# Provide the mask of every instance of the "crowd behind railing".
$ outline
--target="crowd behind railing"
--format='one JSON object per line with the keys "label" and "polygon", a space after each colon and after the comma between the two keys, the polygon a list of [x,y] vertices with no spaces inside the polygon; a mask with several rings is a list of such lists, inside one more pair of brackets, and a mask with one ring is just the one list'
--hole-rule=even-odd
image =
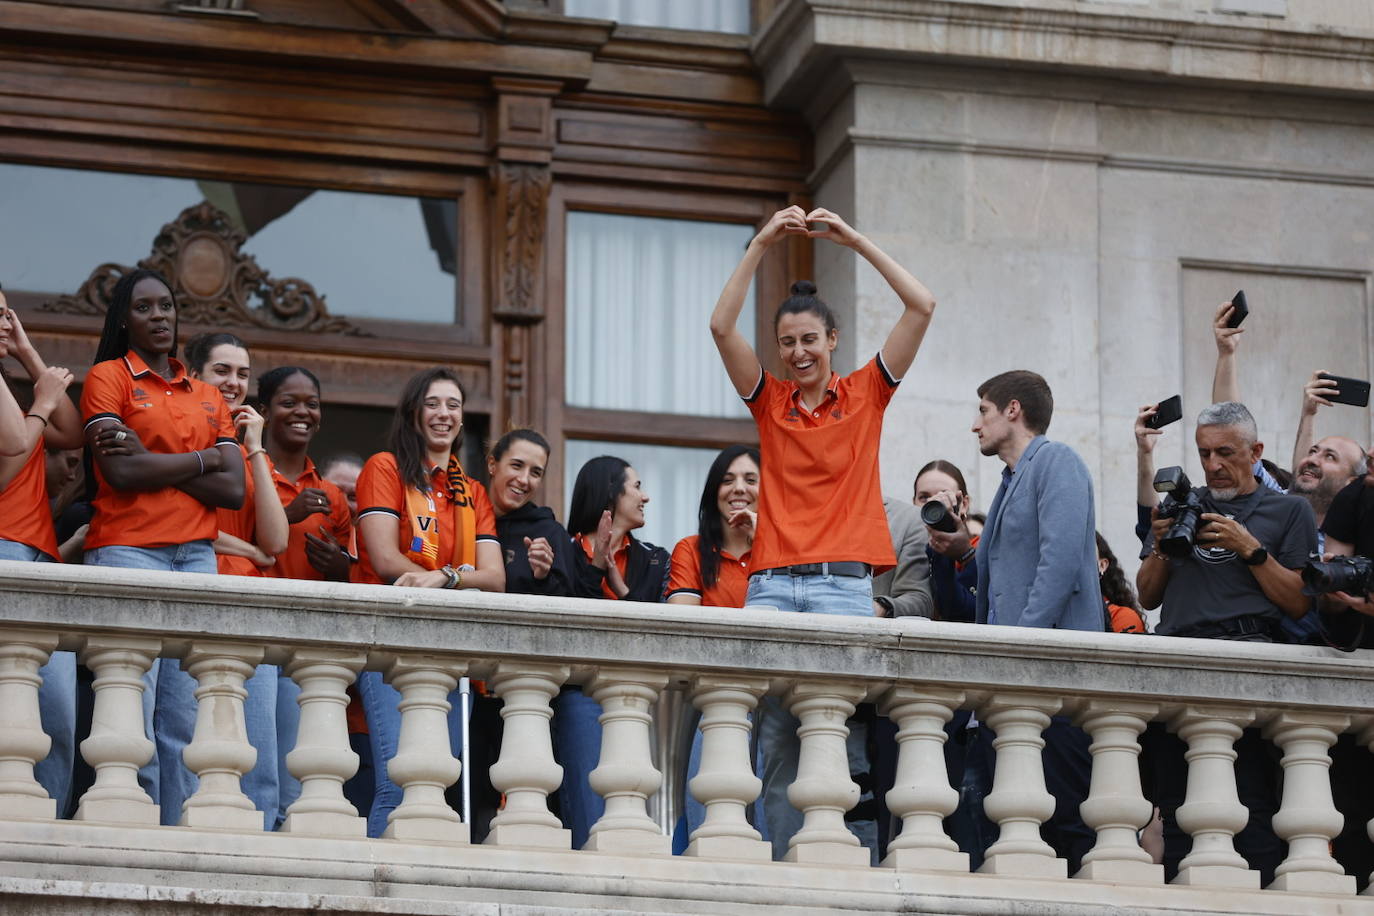
{"label": "crowd behind railing", "polygon": [[[1073,449],[1047,438],[1054,400],[1045,379],[1024,369],[998,373],[978,388],[972,429],[982,453],[1006,464],[986,516],[974,513],[961,469],[938,458],[915,474],[912,501],[882,497],[876,458],[885,408],[916,356],[936,305],[923,284],[832,211],[787,208],[765,223],[727,283],[708,324],[730,379],[758,423],[759,447],[731,446],[716,456],[704,483],[695,532],[668,550],[636,539],[650,499],[634,467],[610,455],[589,460],[577,474],[564,526],[538,499],[551,448],[535,429],[506,431],[488,449],[485,487],[459,464],[465,393],[455,372],[439,366],[416,374],[400,393],[385,448],[367,459],[343,454],[317,467],[308,454],[323,417],[321,384],[306,366],[279,367],[261,375],[251,399],[249,349],[229,332],[197,336],[178,357],[177,305],[168,279],[146,269],[126,273],[114,288],[97,352],[77,406],[66,393],[73,374],[45,364],[0,293],[0,357],[14,356],[34,384],[24,406],[7,378],[0,390],[0,559],[241,575],[865,616],[915,616],[968,623],[1146,634],[1144,610],[1160,609],[1157,635],[1365,648],[1374,534],[1374,473],[1360,444],[1336,435],[1313,442],[1313,418],[1331,402],[1359,403],[1360,382],[1315,372],[1307,387],[1290,473],[1267,461],[1236,381],[1244,297],[1220,305],[1213,320],[1218,357],[1212,404],[1199,414],[1194,432],[1205,485],[1193,488],[1179,469],[1153,469],[1154,442],[1183,412],[1170,402],[1142,406],[1136,421],[1141,566],[1134,589],[1097,527],[1091,476]],[[763,253],[791,234],[848,246],[880,272],[903,306],[880,352],[843,378],[830,365],[840,331],[811,282],[796,282],[772,323],[785,380],[766,372],[736,322]],[[196,681],[175,658],[156,658],[143,680],[143,723],[156,751],[137,776],[167,825],[177,823],[197,781],[182,759],[196,726]],[[401,738],[400,692],[380,671],[364,671],[349,689],[349,738],[362,763],[344,787],[374,837],[383,835],[403,795],[388,770]],[[242,786],[271,831],[301,790],[282,763],[299,726],[299,685],[272,665],[260,665],[246,683],[246,734],[259,753]],[[40,709],[52,746],[34,773],[64,815],[93,778],[77,752],[91,677],[72,652],[55,651],[41,670]],[[564,775],[553,804],[580,849],[605,809],[589,778],[602,752],[603,708],[580,687],[565,684],[553,699],[553,750]],[[799,749],[797,708],[765,695],[755,712],[753,758],[763,788],[749,818],[780,859],[803,826],[795,795]],[[846,749],[859,796],[844,821],[877,863],[896,836],[887,794],[897,776],[898,727],[863,704],[848,721]],[[975,870],[998,833],[982,806],[995,773],[994,728],[965,708],[944,725],[946,773],[960,800],[944,826]],[[1044,778],[1055,803],[1042,834],[1074,874],[1096,839],[1081,813],[1093,769],[1089,735],[1066,715],[1052,715],[1043,731]],[[1142,738],[1142,775],[1154,814],[1138,826],[1143,853],[1175,876],[1192,840],[1178,821],[1188,785],[1184,738],[1153,721]],[[1235,742],[1237,792],[1249,815],[1236,847],[1267,885],[1287,852],[1273,825],[1283,781],[1274,746],[1252,727]],[[1367,751],[1347,732],[1333,746],[1332,784],[1347,818],[1331,850],[1363,886],[1374,866]],[[452,696],[449,735],[473,735],[464,764],[473,781],[472,832],[479,839],[504,801],[487,776],[501,746],[500,701],[478,684],[473,705]],[[681,850],[706,814],[690,797],[674,848]]]}

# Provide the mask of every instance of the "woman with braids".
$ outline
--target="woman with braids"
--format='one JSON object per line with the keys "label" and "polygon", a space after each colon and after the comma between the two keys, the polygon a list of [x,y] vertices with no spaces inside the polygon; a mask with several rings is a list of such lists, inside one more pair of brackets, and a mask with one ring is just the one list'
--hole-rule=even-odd
{"label": "woman with braids", "polygon": [[[472,588],[493,592],[505,591],[506,577],[491,504],[484,489],[467,477],[459,461],[465,394],[456,373],[440,366],[418,373],[407,382],[394,415],[389,438],[390,450],[370,457],[357,481],[359,545],[358,581],[421,588]],[[377,786],[368,821],[369,836],[381,836],[401,798],[401,790],[388,778],[387,765],[397,752],[400,728],[399,693],[376,672],[365,672],[359,679],[359,693],[367,718]],[[460,753],[456,723],[461,697],[451,693],[450,737],[455,757]]]}
{"label": "woman with braids", "polygon": [[[113,290],[94,364],[85,381],[81,401],[86,441],[94,463],[87,485],[94,488],[93,517],[86,538],[85,564],[214,574],[217,569],[213,543],[219,532],[217,509],[238,509],[244,500],[244,465],[229,407],[216,389],[191,377],[176,357],[178,308],[167,280],[152,270],[139,269],[122,276]],[[156,746],[156,756],[139,774],[143,786],[160,806],[163,824],[177,824],[185,801],[196,789],[196,778],[183,764],[181,752],[193,734],[196,710],[195,683],[174,658],[156,659],[145,680],[145,725]],[[277,799],[248,792],[261,811],[274,811]]]}
{"label": "woman with braids", "polygon": [[[48,501],[46,448],[73,449],[83,443],[80,416],[66,392],[73,374],[65,368],[47,366],[27,336],[20,321],[0,291],[0,359],[15,356],[33,383],[32,400],[27,410],[21,407],[8,375],[0,365],[0,560],[58,562],[59,551]],[[34,776],[57,804],[58,817],[64,815],[70,799],[75,749],[76,685],[76,658],[73,652],[55,651],[39,672],[43,682],[38,693],[43,731],[53,739],[50,750],[34,769]]]}
{"label": "woman with braids", "polygon": [[1108,543],[1098,531],[1096,539],[1101,588],[1104,600],[1106,630],[1119,633],[1148,633],[1148,629],[1140,610],[1136,596]]}
{"label": "woman with braids", "polygon": [[258,378],[257,400],[265,416],[265,446],[271,462],[274,492],[282,505],[290,528],[286,548],[263,574],[272,577],[313,580],[349,581],[352,569],[353,522],[347,499],[337,486],[321,477],[307,451],[322,422],[320,383],[313,373],[302,367],[288,366],[273,369]]}
{"label": "woman with braids", "polygon": [[[880,488],[878,457],[884,412],[901,379],[913,362],[936,306],[931,293],[904,268],[833,212],[820,207],[808,213],[794,205],[774,214],[752,240],[719,297],[709,325],[730,380],[753,414],[759,431],[762,460],[758,525],[752,549],[747,604],[774,606],[785,611],[872,616],[872,573],[896,565]],[[798,281],[774,316],[777,355],[791,380],[785,381],[765,372],[749,340],[736,326],[753,278],[767,250],[790,235],[825,240],[853,250],[879,272],[903,307],[880,352],[859,369],[841,378],[830,362],[839,337],[833,313],[810,282]],[[797,720],[774,702],[764,704],[759,734],[765,757],[764,802],[776,857],[783,856],[802,816],[787,800],[786,789],[795,777],[798,751]],[[857,720],[849,735],[851,762],[864,760],[864,729]],[[856,830],[876,849],[876,825],[870,820]]]}
{"label": "woman with braids", "polygon": [[747,570],[757,517],[760,469],[759,451],[751,446],[734,445],[721,450],[709,469],[700,502],[698,517],[698,533],[679,540],[672,553],[667,599],[669,603],[743,608],[748,585]]}

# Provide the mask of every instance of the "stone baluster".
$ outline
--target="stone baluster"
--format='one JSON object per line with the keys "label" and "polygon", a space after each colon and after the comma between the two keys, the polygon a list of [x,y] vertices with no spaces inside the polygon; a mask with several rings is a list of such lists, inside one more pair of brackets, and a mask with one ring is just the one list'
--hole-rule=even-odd
{"label": "stone baluster", "polygon": [[346,715],[348,703],[347,686],[353,683],[366,661],[365,653],[310,648],[295,650],[284,670],[300,688],[298,699],[300,714],[295,746],[286,756],[287,769],[301,784],[300,796],[288,807],[280,832],[363,838],[366,834],[366,820],[343,796],[343,784],[358,771],[359,758],[349,745]]}
{"label": "stone baluster", "polygon": [[198,705],[193,739],[183,750],[184,764],[198,776],[198,789],[184,803],[179,822],[183,827],[263,830],[263,815],[241,789],[241,777],[252,769],[258,753],[248,741],[244,705],[247,694],[245,683],[262,659],[263,647],[232,643],[193,643],[182,665],[198,684],[194,692]]}
{"label": "stone baluster", "polygon": [[42,680],[38,671],[47,661],[59,640],[55,632],[16,629],[0,631],[0,810],[6,818],[52,819],[56,817],[56,801],[50,797],[34,776],[34,765],[48,755],[52,741],[42,728],[38,692]]}
{"label": "stone baluster", "polygon": [[987,851],[980,873],[1034,877],[1067,877],[1067,865],[1041,837],[1040,826],[1054,813],[1055,799],[1046,789],[1042,755],[1044,746],[1043,731],[1049,725],[1051,716],[1061,709],[1061,700],[1047,695],[1023,694],[1001,694],[993,697],[982,711],[982,719],[996,734],[993,744],[996,753],[993,791],[984,799],[984,809],[988,817],[1000,825],[1000,837]]}
{"label": "stone baluster", "polygon": [[648,710],[668,681],[666,674],[640,669],[602,669],[585,688],[601,706],[602,743],[598,765],[589,775],[590,786],[605,799],[605,812],[592,828],[584,849],[605,852],[671,855],[671,839],[663,834],[647,812],[647,799],[661,787],[662,777],[653,764],[650,749],[650,717]]}
{"label": "stone baluster", "polygon": [[[1356,724],[1356,738],[1357,744],[1374,752],[1374,717],[1367,718],[1361,717]],[[1374,896],[1374,872],[1366,877],[1368,882],[1366,889],[1362,892],[1362,896]],[[1374,841],[1374,818],[1371,818],[1365,825],[1366,835]],[[1364,765],[1368,766],[1370,761],[1366,760]]]}
{"label": "stone baluster", "polygon": [[1234,744],[1254,717],[1254,712],[1206,707],[1187,707],[1174,717],[1171,726],[1188,745],[1185,756],[1188,766],[1186,796],[1176,815],[1178,825],[1192,836],[1192,851],[1182,860],[1174,884],[1257,889],[1261,878],[1234,849],[1234,836],[1248,824],[1248,810],[1239,800],[1236,781]]}
{"label": "stone baluster", "polygon": [[863,686],[821,682],[806,682],[793,685],[784,700],[789,710],[799,721],[800,754],[796,779],[786,792],[790,803],[804,814],[803,827],[790,839],[785,861],[830,864],[869,865],[871,854],[846,827],[843,815],[859,801],[859,788],[850,777],[846,741],[849,732],[846,722],[867,692]]}
{"label": "stone baluster", "polygon": [[1138,831],[1152,820],[1153,805],[1143,797],[1139,771],[1140,737],[1147,725],[1160,711],[1159,704],[1117,699],[1095,699],[1085,703],[1075,720],[1091,737],[1092,770],[1089,797],[1080,807],[1081,819],[1098,833],[1095,845],[1084,857],[1077,878],[1115,883],[1162,884],[1164,880],[1163,866],[1154,864],[1138,842]]}
{"label": "stone baluster", "polygon": [[501,713],[504,722],[500,759],[490,769],[491,784],[505,794],[505,805],[495,816],[485,842],[500,845],[571,849],[571,834],[548,809],[548,796],[561,785],[563,770],[553,756],[550,726],[552,716],[551,701],[570,674],[567,666],[517,662],[501,662],[489,682],[492,689],[503,701]]}
{"label": "stone baluster", "polygon": [[878,710],[897,724],[898,759],[895,784],[886,797],[887,806],[902,823],[900,833],[888,845],[888,854],[881,865],[894,868],[967,872],[970,860],[944,832],[942,820],[957,809],[959,794],[948,782],[943,750],[947,737],[944,727],[967,697],[963,691],[931,686],[899,686],[887,691]]}
{"label": "stone baluster", "polygon": [[386,670],[386,679],[401,695],[399,706],[401,722],[397,753],[387,764],[390,779],[403,789],[403,800],[390,815],[383,836],[394,839],[462,843],[469,842],[469,827],[445,801],[445,789],[458,780],[462,765],[452,754],[448,723],[449,697],[465,669],[461,664],[426,656],[400,656]]}
{"label": "stone baluster", "polygon": [[1338,734],[1350,726],[1350,717],[1337,714],[1281,712],[1266,724],[1263,734],[1282,749],[1283,785],[1281,808],[1271,821],[1276,834],[1288,842],[1288,855],[1277,868],[1271,889],[1320,893],[1355,894],[1356,877],[1347,875],[1330,853],[1330,842],[1342,829],[1344,818],[1334,805],[1331,787],[1329,749],[1335,744]]}
{"label": "stone baluster", "polygon": [[93,684],[94,701],[90,735],[80,743],[83,758],[95,771],[94,783],[81,799],[74,819],[136,825],[159,825],[159,808],[138,783],[138,770],[152,759],[156,746],[145,734],[143,712],[144,677],[161,651],[160,639],[103,635],[86,638],[79,658],[96,675]]}
{"label": "stone baluster", "polygon": [[697,675],[692,682],[692,702],[702,713],[700,725],[702,736],[700,772],[688,783],[692,795],[707,808],[703,822],[692,834],[685,855],[741,860],[771,861],[771,847],[747,821],[747,808],[760,794],[762,783],[754,774],[750,753],[750,714],[768,687],[768,679],[717,675]]}

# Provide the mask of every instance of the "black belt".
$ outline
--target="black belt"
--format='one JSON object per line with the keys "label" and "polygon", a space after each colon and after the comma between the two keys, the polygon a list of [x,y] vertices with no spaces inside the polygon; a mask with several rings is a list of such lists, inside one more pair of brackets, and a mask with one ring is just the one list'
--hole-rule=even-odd
{"label": "black belt", "polygon": [[850,561],[802,564],[774,568],[760,571],[766,573],[778,575],[786,575],[794,577],[816,575],[828,575],[852,577],[864,577],[871,574],[871,568],[869,564]]}
{"label": "black belt", "polygon": [[1221,621],[1199,623],[1181,629],[1170,635],[1184,637],[1214,639],[1231,639],[1244,640],[1256,637],[1268,637],[1272,642],[1272,633],[1278,622],[1258,615],[1245,615]]}

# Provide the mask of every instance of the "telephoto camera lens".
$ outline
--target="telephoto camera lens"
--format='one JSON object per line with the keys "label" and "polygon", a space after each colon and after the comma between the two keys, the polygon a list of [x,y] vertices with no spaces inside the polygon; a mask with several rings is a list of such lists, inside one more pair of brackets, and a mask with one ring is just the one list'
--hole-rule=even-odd
{"label": "telephoto camera lens", "polygon": [[930,499],[921,507],[921,515],[924,523],[935,530],[947,533],[954,533],[958,528],[957,519],[944,503],[936,499]]}
{"label": "telephoto camera lens", "polygon": [[1302,571],[1302,577],[1305,587],[1303,591],[1306,595],[1329,594],[1339,591],[1358,596],[1369,593],[1374,583],[1374,561],[1365,557],[1336,556],[1329,562],[1323,562],[1318,558],[1311,559]]}

